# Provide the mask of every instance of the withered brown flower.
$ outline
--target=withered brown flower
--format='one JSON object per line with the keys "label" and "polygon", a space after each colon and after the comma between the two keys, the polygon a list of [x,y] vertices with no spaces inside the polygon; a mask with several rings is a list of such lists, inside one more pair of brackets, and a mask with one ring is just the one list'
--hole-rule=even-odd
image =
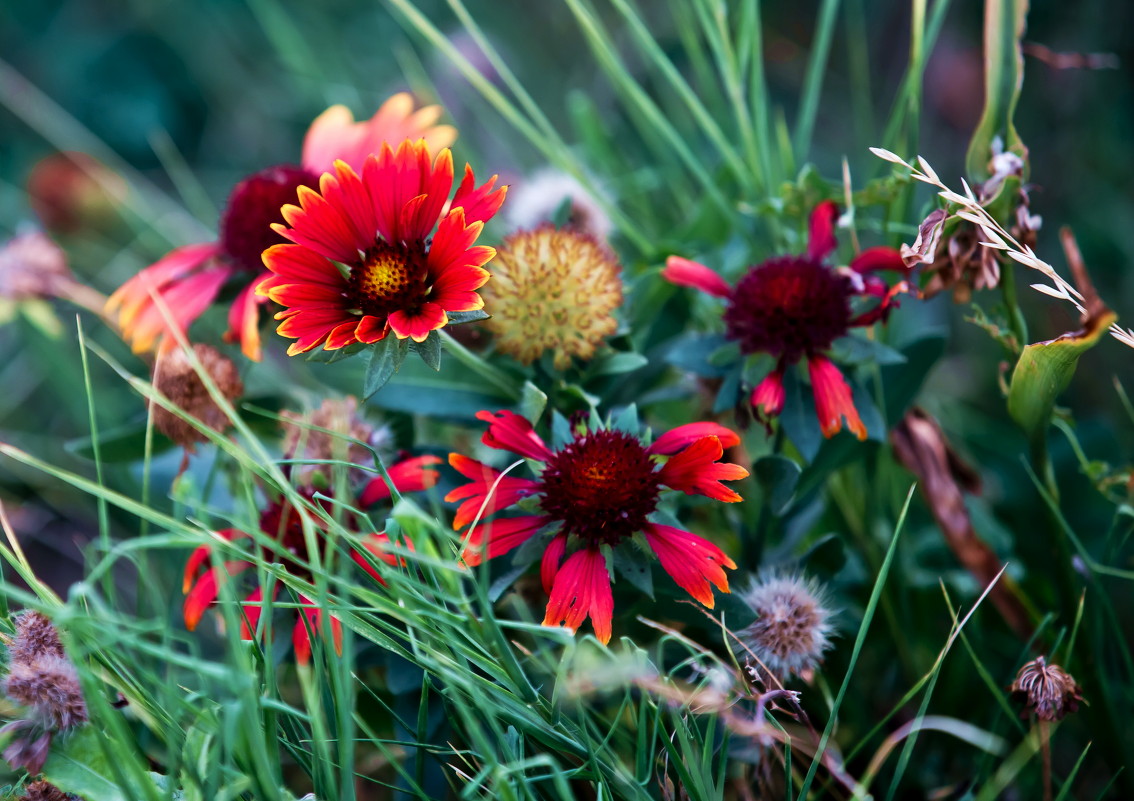
{"label": "withered brown flower", "polygon": [[75,797],[62,791],[58,788],[46,781],[36,781],[28,784],[24,789],[24,794],[19,797],[18,801],[70,801]]}
{"label": "withered brown flower", "polygon": [[1047,664],[1045,657],[1040,656],[1021,667],[1010,689],[1014,698],[1026,705],[1021,716],[1025,717],[1032,712],[1042,721],[1057,721],[1077,710],[1079,701],[1083,700],[1080,688],[1071,675],[1055,664]]}
{"label": "withered brown flower", "polygon": [[[228,427],[228,418],[210,395],[204,382],[183,350],[177,348],[158,358],[155,364],[153,381],[155,388],[182,410],[208,427],[220,432]],[[214,348],[201,344],[194,344],[193,352],[222,395],[231,402],[243,395],[243,385],[235,364]],[[206,442],[208,438],[187,421],[156,404],[152,404],[154,423],[158,430],[189,452],[193,452],[196,442]]]}

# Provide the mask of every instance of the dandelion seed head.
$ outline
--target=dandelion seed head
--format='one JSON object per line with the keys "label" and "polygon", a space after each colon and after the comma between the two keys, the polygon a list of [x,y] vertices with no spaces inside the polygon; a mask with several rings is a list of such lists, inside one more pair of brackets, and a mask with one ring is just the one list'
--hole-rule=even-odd
{"label": "dandelion seed head", "polygon": [[760,579],[739,595],[740,600],[756,615],[756,620],[738,633],[742,642],[771,672],[779,676],[799,675],[816,667],[829,647],[833,628],[829,621],[832,613],[825,603],[822,590],[816,582],[796,575],[770,575]]}

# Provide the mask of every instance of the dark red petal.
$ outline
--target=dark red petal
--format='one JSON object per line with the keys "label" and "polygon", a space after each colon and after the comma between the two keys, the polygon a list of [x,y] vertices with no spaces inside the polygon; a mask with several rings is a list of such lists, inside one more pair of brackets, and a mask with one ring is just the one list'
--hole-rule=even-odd
{"label": "dark red petal", "polygon": [[651,524],[643,533],[663,568],[675,582],[697,600],[711,609],[714,605],[714,599],[710,583],[723,592],[729,592],[727,577],[722,568],[736,569],[736,565],[725,553],[708,541],[687,531],[658,524]]}
{"label": "dark red petal", "polygon": [[851,260],[849,267],[853,270],[861,274],[877,271],[897,271],[908,274],[909,271],[899,251],[889,247],[879,246],[867,249]]}
{"label": "dark red petal", "polygon": [[834,250],[837,244],[835,236],[835,225],[838,219],[839,213],[837,204],[829,200],[822,202],[816,206],[811,215],[809,223],[809,235],[807,253],[809,258],[820,261]]}
{"label": "dark red petal", "polygon": [[541,581],[545,592],[549,594],[552,590],[554,579],[559,569],[566,550],[567,537],[564,533],[553,538],[549,543],[541,559]]}
{"label": "dark red petal", "polygon": [[765,422],[771,418],[777,416],[782,412],[785,401],[785,390],[783,382],[783,372],[777,369],[767,375],[754,389],[751,395],[750,403],[755,411],[757,418]]}

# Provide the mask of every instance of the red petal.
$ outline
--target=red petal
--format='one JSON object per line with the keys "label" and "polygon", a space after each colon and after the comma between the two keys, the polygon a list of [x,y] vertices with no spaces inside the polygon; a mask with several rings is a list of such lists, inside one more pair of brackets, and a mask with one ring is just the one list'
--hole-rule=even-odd
{"label": "red petal", "polygon": [[725,279],[716,272],[702,264],[676,256],[669,256],[666,265],[661,274],[664,279],[676,285],[698,289],[710,295],[722,298],[728,298],[732,292],[732,288]]}
{"label": "red petal", "polygon": [[541,560],[541,580],[545,593],[551,593],[555,576],[559,570],[561,562],[565,553],[567,544],[567,535],[561,534],[553,538],[548,545]]}
{"label": "red petal", "polygon": [[610,580],[604,557],[599,549],[585,548],[571,555],[555,575],[543,625],[564,625],[573,630],[577,629],[589,615],[596,637],[605,644],[609,642],[612,632],[613,601]]}
{"label": "red petal", "polygon": [[449,321],[446,312],[440,305],[432,302],[425,302],[414,313],[400,310],[390,313],[388,317],[388,325],[398,338],[404,339],[408,337],[417,342],[424,342],[432,331],[442,327]]}
{"label": "red petal", "polygon": [[[258,587],[248,595],[242,605],[242,609],[246,620],[242,622],[241,637],[245,640],[251,640],[255,635],[259,622],[264,610],[262,588]],[[274,586],[272,599],[274,600],[279,591],[279,585]]]}
{"label": "red petal", "polygon": [[674,580],[681,587],[697,600],[710,608],[715,605],[710,583],[723,592],[729,592],[727,577],[722,568],[736,569],[736,565],[724,552],[703,538],[683,530],[658,524],[650,524],[643,532],[652,549],[658,557],[662,567]]}
{"label": "red petal", "polygon": [[889,247],[879,246],[865,250],[854,258],[850,263],[849,267],[857,273],[867,273],[877,271],[897,271],[908,274],[909,270],[898,250]]}
{"label": "red petal", "polygon": [[[435,456],[427,455],[401,461],[389,467],[387,471],[396,490],[400,493],[420,491],[432,487],[437,483],[439,476],[437,470],[427,469],[433,465],[440,464],[442,460]],[[366,486],[361,495],[360,500],[362,506],[369,506],[390,496],[390,491],[384,479],[380,476],[371,480]]]}
{"label": "red petal", "polygon": [[471,167],[466,164],[462,181],[455,194],[451,205],[452,209],[463,208],[465,218],[472,222],[485,222],[496,214],[505,199],[507,186],[493,189],[498,176],[494,175],[478,188],[475,188],[475,179]]}
{"label": "red petal", "polygon": [[225,342],[239,342],[244,355],[253,361],[260,361],[262,356],[259,328],[259,306],[264,300],[257,295],[256,289],[259,279],[248,284],[239,294],[230,307],[229,316],[229,329],[224,336]]}
{"label": "red petal", "polygon": [[[483,558],[492,559],[514,550],[528,540],[551,519],[543,516],[525,516],[487,521],[483,521],[474,528],[470,529],[460,558],[467,566],[474,567],[480,564]],[[482,552],[486,530],[488,539],[486,557]]]}
{"label": "red petal", "polygon": [[504,410],[493,412],[483,410],[476,414],[477,418],[489,423],[489,428],[482,436],[482,442],[490,447],[511,451],[525,457],[538,461],[546,462],[552,455],[543,440],[536,434],[532,425],[528,420],[510,411]]}
{"label": "red petal", "polygon": [[[323,612],[309,599],[303,596],[299,596],[300,603],[305,605],[300,608],[301,613],[293,630],[293,645],[298,663],[305,665],[310,663],[311,645],[310,637],[312,633],[317,635],[321,632],[320,622]],[[335,616],[330,616],[330,622],[336,653],[341,656],[342,650],[342,634],[341,623]]]}
{"label": "red petal", "polygon": [[159,343],[164,351],[176,346],[176,340],[172,333],[173,327],[184,334],[190,326],[212,303],[224,283],[234,273],[231,267],[212,267],[183,277],[165,285],[157,293],[165,307],[164,313],[152,297],[148,297],[148,304],[138,309],[136,315],[128,323],[124,315],[119,322],[123,337],[132,343],[132,351],[139,353],[149,350]]}
{"label": "red petal", "polygon": [[216,568],[209,569],[201,576],[187,594],[183,607],[183,615],[186,627],[190,631],[195,629],[208,606],[215,601],[219,593],[221,583],[231,577],[239,574],[249,567],[250,563],[243,561],[229,561],[224,564],[223,570]]}
{"label": "red petal", "polygon": [[[202,565],[209,557],[213,546],[209,544],[204,544],[195,549],[187,561],[183,577],[183,594],[188,592]],[[247,535],[236,529],[225,529],[214,533],[215,537],[228,541]]]}
{"label": "red petal", "polygon": [[121,325],[126,325],[134,318],[140,309],[150,303],[150,289],[160,291],[166,284],[180,280],[194,271],[220,252],[220,246],[216,243],[203,243],[180,247],[173,250],[157,262],[141,270],[132,278],[127,281],[107,299],[106,308],[107,313],[119,312]]}
{"label": "red petal", "polygon": [[[390,542],[388,535],[382,532],[369,535],[363,539],[362,546],[373,558],[384,563],[392,566],[405,564],[405,560],[385,550]],[[386,586],[385,582],[371,563],[361,553],[352,550],[351,554],[354,561],[358,564],[381,585]],[[404,543],[407,550],[413,550],[412,542],[405,538]]]}
{"label": "red petal", "polygon": [[712,422],[701,422],[682,425],[663,434],[646,450],[650,454],[673,454],[695,442],[706,437],[716,437],[724,448],[734,447],[740,443],[740,437],[728,428]]}
{"label": "red petal", "polygon": [[821,202],[816,206],[811,215],[809,223],[809,235],[807,251],[808,257],[817,261],[821,260],[834,250],[837,244],[834,231],[839,214],[838,205],[831,200]]}
{"label": "red petal", "polygon": [[474,479],[471,483],[460,486],[450,491],[445,497],[446,503],[466,499],[458,509],[453,523],[454,529],[462,528],[480,516],[487,517],[539,491],[541,482],[528,479],[501,476],[501,472],[459,454],[450,454],[449,463],[465,476]]}
{"label": "red petal", "polygon": [[822,432],[828,438],[841,431],[844,417],[849,431],[853,432],[859,440],[866,440],[867,432],[854,406],[851,390],[837,366],[823,356],[810,357],[808,364],[817,413]]}
{"label": "red petal", "polygon": [[699,494],[724,502],[738,502],[742,500],[740,495],[719,483],[723,480],[739,480],[748,476],[748,471],[738,465],[718,462],[723,454],[721,443],[716,437],[704,437],[670,458],[657,474],[662,484],[690,495]]}
{"label": "red petal", "polygon": [[767,376],[763,380],[752,392],[750,401],[758,419],[765,422],[781,413],[785,402],[785,391],[783,381],[783,372],[777,368]]}

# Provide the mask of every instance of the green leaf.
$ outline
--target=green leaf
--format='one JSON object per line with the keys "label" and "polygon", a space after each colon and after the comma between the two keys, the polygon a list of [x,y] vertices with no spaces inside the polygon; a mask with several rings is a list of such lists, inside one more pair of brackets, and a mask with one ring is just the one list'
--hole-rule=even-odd
{"label": "green leaf", "polygon": [[139,798],[159,795],[160,789],[155,782],[149,794],[138,786],[124,790],[112,778],[115,774],[108,762],[99,741],[100,735],[93,726],[86,726],[70,735],[55,739],[43,771],[44,778],[65,792],[100,801],[133,801]]}
{"label": "green leaf", "polygon": [[594,363],[589,371],[592,376],[615,375],[631,372],[645,366],[649,360],[644,355],[637,353],[614,352]]}
{"label": "green leaf", "polygon": [[740,370],[734,369],[726,375],[715,398],[712,411],[715,415],[735,407],[739,399],[741,388],[741,378],[742,374]]}
{"label": "green leaf", "polygon": [[401,366],[408,352],[408,340],[388,336],[373,345],[369,353],[363,388],[363,400],[369,399],[384,386]]}
{"label": "green leaf", "polygon": [[725,336],[717,334],[690,334],[681,337],[672,345],[665,357],[667,362],[681,369],[708,377],[723,376],[727,368],[715,366],[708,361],[711,355],[727,344]]}
{"label": "green leaf", "polygon": [[618,573],[637,589],[651,599],[654,599],[654,592],[652,574],[650,563],[646,560],[643,553],[629,544],[625,544],[612,549],[613,565]]}
{"label": "green leaf", "polygon": [[521,391],[521,398],[519,406],[520,414],[535,426],[547,405],[548,399],[547,395],[530,381],[525,381]]}
{"label": "green leaf", "polygon": [[1029,0],[986,0],[984,30],[985,103],[981,118],[970,142],[966,158],[966,170],[971,180],[981,180],[991,175],[988,168],[992,155],[992,142],[999,137],[1006,149],[1026,160],[1027,151],[1014,125],[1014,114],[1023,81],[1024,65],[1020,41],[1024,33]]}
{"label": "green leaf", "polygon": [[457,325],[486,320],[492,316],[482,310],[476,310],[464,312],[447,312],[448,322],[448,326]]}
{"label": "green leaf", "polygon": [[441,363],[441,340],[438,331],[431,331],[425,341],[421,342],[412,342],[410,346],[420,357],[425,364],[435,371],[439,371]]}
{"label": "green leaf", "polygon": [[612,421],[612,428],[634,436],[638,435],[640,427],[637,405],[632,403],[615,416]]}
{"label": "green leaf", "polygon": [[552,433],[552,446],[554,450],[560,450],[574,439],[569,421],[557,410],[553,410],[551,427]]}
{"label": "green leaf", "polygon": [[[142,418],[98,433],[99,458],[104,462],[128,462],[142,459],[145,453],[146,419]],[[88,436],[70,440],[64,443],[64,447],[68,452],[89,460],[95,460],[93,440]],[[174,447],[173,443],[163,436],[155,436],[152,445],[152,452],[156,454],[166,451]]]}
{"label": "green leaf", "polygon": [[849,365],[867,364],[890,365],[902,364],[907,361],[907,357],[897,350],[879,342],[856,334],[851,334],[835,341],[832,346],[831,356],[836,362]]}
{"label": "green leaf", "polygon": [[769,510],[776,516],[782,515],[791,505],[801,472],[800,466],[790,459],[777,455],[770,455],[758,459],[753,465],[753,475],[764,490]]}
{"label": "green leaf", "polygon": [[1008,411],[1034,444],[1043,441],[1052,418],[1056,398],[1070,383],[1080,356],[1096,344],[1116,318],[1114,313],[1105,309],[1090,320],[1083,330],[1067,334],[1055,339],[1026,346],[1013,371],[1008,396]]}

